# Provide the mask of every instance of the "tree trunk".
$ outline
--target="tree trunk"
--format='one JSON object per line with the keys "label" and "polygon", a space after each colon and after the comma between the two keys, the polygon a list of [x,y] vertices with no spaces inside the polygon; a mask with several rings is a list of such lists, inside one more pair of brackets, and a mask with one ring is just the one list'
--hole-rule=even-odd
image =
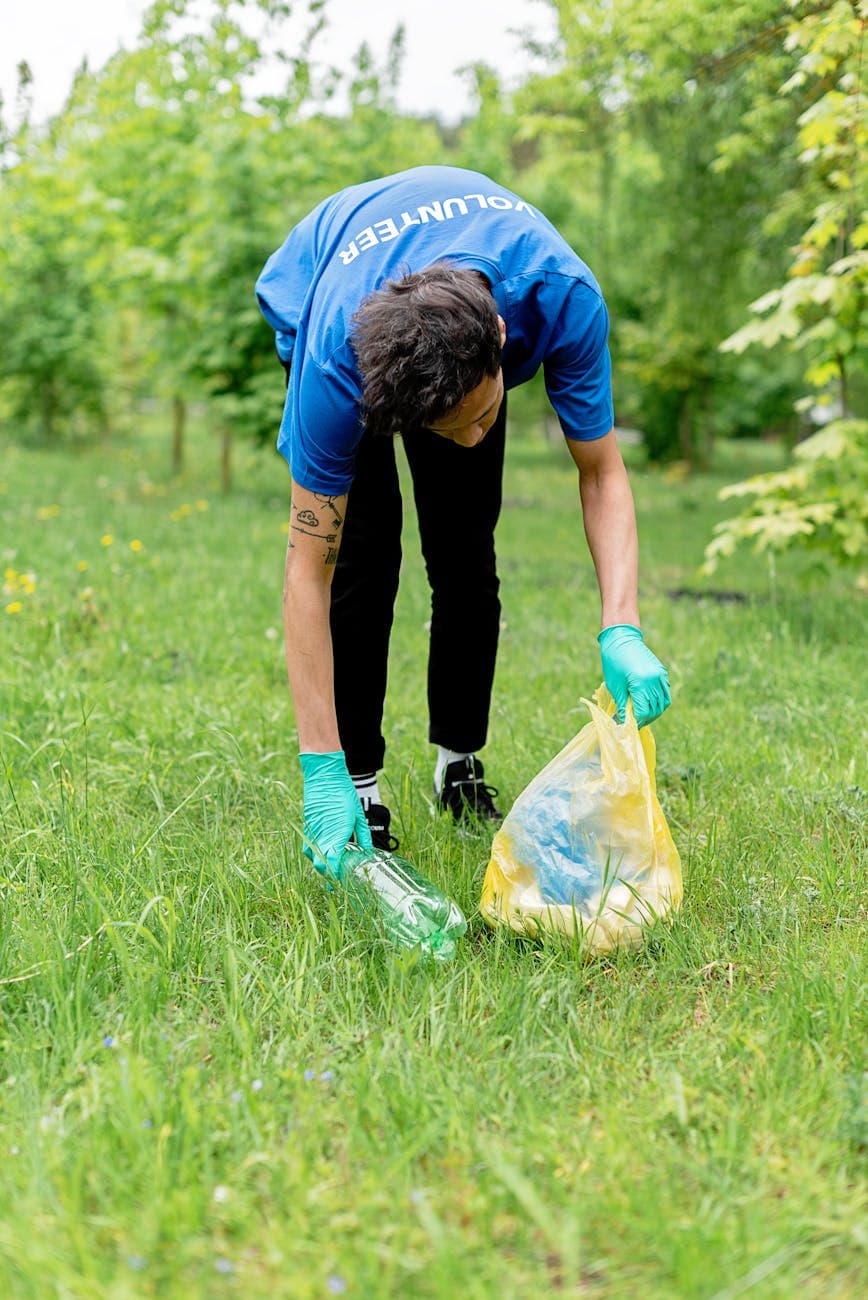
{"label": "tree trunk", "polygon": [[714,438],[710,410],[711,381],[707,376],[700,381],[699,394],[700,426],[699,431],[697,461],[697,468],[701,471],[706,472],[711,468],[713,453]]}
{"label": "tree trunk", "polygon": [[842,353],[838,352],[837,359],[839,370],[839,393],[841,408],[841,418],[848,418],[849,412],[849,399],[847,375],[845,365],[845,359]]}
{"label": "tree trunk", "polygon": [[678,433],[680,456],[692,470],[695,466],[695,457],[692,392],[688,391],[683,394],[679,409],[678,422]]}
{"label": "tree trunk", "polygon": [[172,424],[172,471],[176,474],[182,471],[184,459],[184,445],[187,409],[183,397],[175,395],[172,406],[173,415]]}
{"label": "tree trunk", "polygon": [[224,494],[231,492],[232,482],[232,432],[228,425],[223,427],[221,438],[221,488]]}
{"label": "tree trunk", "polygon": [[40,404],[42,420],[42,428],[43,436],[49,441],[53,441],[56,432],[57,394],[56,386],[52,380],[48,380],[40,388]]}

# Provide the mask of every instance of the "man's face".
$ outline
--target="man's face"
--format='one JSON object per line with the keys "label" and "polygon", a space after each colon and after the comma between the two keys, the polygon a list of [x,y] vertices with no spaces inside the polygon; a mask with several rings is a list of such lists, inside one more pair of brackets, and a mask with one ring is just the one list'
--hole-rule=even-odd
{"label": "man's face", "polygon": [[[504,385],[502,369],[494,376],[485,376],[481,383],[467,394],[455,409],[428,426],[434,432],[462,447],[473,447],[480,443],[494,424],[504,397]],[[501,343],[505,343],[505,324],[499,317],[501,330]]]}
{"label": "man's face", "polygon": [[470,391],[454,410],[428,426],[434,432],[462,447],[474,447],[482,441],[494,423],[502,402],[504,390],[502,371],[498,371],[497,377],[486,376],[478,386]]}

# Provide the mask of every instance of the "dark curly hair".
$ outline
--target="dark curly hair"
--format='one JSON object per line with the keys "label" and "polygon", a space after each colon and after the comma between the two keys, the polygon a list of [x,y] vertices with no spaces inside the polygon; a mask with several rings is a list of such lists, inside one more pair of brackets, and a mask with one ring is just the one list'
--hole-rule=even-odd
{"label": "dark curly hair", "polygon": [[389,282],[366,298],[352,319],[351,341],[362,380],[362,418],[368,432],[390,435],[402,429],[427,424],[448,414],[487,376],[496,377],[501,365],[501,337],[496,305],[484,275],[440,261],[426,269]]}

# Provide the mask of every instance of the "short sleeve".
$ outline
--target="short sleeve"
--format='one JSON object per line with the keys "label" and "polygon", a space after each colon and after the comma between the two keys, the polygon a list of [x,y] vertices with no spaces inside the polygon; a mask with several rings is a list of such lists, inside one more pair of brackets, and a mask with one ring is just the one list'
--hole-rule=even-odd
{"label": "short sleeve", "polygon": [[322,368],[309,355],[298,365],[293,365],[277,448],[288,462],[294,479],[301,486],[313,491],[331,495],[342,495],[348,491],[354,476],[356,452],[363,431],[359,411],[359,395],[351,377],[336,366]]}
{"label": "short sleeve", "polygon": [[259,307],[266,320],[275,332],[277,352],[281,360],[286,362],[291,360],[298,330],[301,312],[315,275],[317,230],[319,221],[326,204],[327,199],[290,231],[284,243],[267,261],[256,282],[255,291]]}
{"label": "short sleeve", "polygon": [[598,290],[583,282],[577,282],[568,294],[553,334],[552,345],[544,361],[545,387],[565,436],[570,439],[590,441],[604,436],[613,427],[614,419],[611,383],[611,363],[608,345],[609,318],[604,300]]}

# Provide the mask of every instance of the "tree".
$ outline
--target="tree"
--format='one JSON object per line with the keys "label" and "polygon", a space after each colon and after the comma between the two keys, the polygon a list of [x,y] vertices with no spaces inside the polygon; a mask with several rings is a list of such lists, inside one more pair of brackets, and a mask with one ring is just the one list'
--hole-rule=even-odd
{"label": "tree", "polygon": [[840,417],[797,447],[795,466],[782,474],[759,476],[723,490],[723,497],[750,496],[753,502],[739,515],[720,523],[706,551],[705,571],[712,571],[720,559],[750,539],[758,549],[784,549],[798,542],[818,548],[837,561],[857,560],[868,547],[868,422],[852,406],[853,376],[864,378],[868,367],[868,182],[863,163],[868,130],[863,67],[863,52],[868,0],[838,0],[820,11],[795,3],[786,46],[796,57],[796,66],[779,90],[783,97],[805,88],[813,91],[810,104],[799,117],[797,139],[809,183],[799,194],[810,203],[807,228],[794,249],[788,280],[750,305],[757,317],[723,342],[722,349],[738,353],[757,343],[770,350],[783,344],[806,357],[805,378],[817,391],[799,404],[809,411],[822,400],[836,404]]}
{"label": "tree", "polygon": [[102,426],[106,413],[108,333],[105,313],[106,293],[99,275],[99,250],[114,216],[73,161],[61,170],[54,165],[53,142],[35,137],[26,121],[12,138],[0,179],[0,395],[15,431],[53,440],[72,431],[84,434]]}
{"label": "tree", "polygon": [[[660,458],[678,454],[691,463],[707,462],[714,433],[750,425],[749,397],[733,412],[740,360],[719,354],[718,347],[755,291],[758,276],[773,277],[780,261],[780,232],[772,238],[762,224],[775,193],[791,184],[794,159],[770,144],[785,137],[785,121],[797,111],[789,104],[755,115],[755,105],[780,78],[780,36],[785,0],[748,0],[724,7],[707,0],[624,0],[615,7],[572,0],[558,4],[560,70],[530,81],[518,97],[528,131],[538,132],[548,194],[559,189],[567,209],[559,222],[574,245],[597,269],[611,307],[619,408],[645,428],[649,453]],[[721,165],[721,148],[738,132],[742,143]],[[787,393],[792,375],[782,366],[780,393]]]}

